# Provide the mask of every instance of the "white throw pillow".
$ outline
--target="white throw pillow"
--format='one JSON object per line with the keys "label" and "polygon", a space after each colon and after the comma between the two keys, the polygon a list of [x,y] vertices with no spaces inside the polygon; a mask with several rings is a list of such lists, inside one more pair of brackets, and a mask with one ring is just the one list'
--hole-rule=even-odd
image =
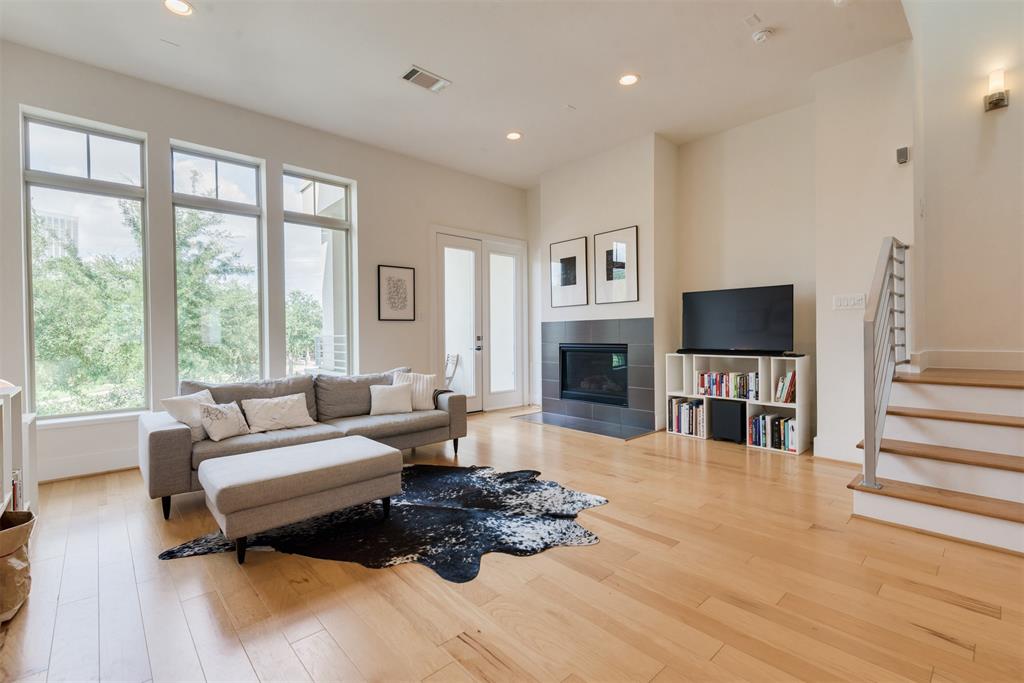
{"label": "white throw pillow", "polygon": [[412,384],[398,384],[394,385],[370,385],[371,399],[371,415],[381,415],[405,413],[412,413]]}
{"label": "white throw pillow", "polygon": [[234,436],[248,434],[250,430],[240,409],[236,403],[232,402],[226,404],[200,403],[202,423],[210,439],[217,441]]}
{"label": "white throw pillow", "polygon": [[311,426],[317,424],[309,415],[307,407],[305,394],[300,393],[281,397],[262,399],[245,399],[241,401],[242,407],[251,432],[255,433],[288,428]]}
{"label": "white throw pillow", "polygon": [[401,372],[396,372],[393,376],[393,384],[410,384],[412,388],[412,407],[414,411],[425,410],[431,410],[435,408],[433,396],[436,388],[436,374],[425,374]]}
{"label": "white throw pillow", "polygon": [[205,403],[213,404],[214,400],[209,390],[203,390],[192,394],[168,398],[161,401],[163,408],[176,420],[190,426],[192,443],[206,439],[207,435],[202,422],[200,404]]}

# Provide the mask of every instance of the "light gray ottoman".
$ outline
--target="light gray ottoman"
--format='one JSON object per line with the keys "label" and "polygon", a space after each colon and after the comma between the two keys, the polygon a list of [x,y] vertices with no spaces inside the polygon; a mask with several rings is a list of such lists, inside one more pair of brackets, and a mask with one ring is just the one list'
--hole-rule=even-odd
{"label": "light gray ottoman", "polygon": [[399,450],[361,436],[340,438],[205,460],[199,466],[198,477],[206,496],[207,505],[226,538],[235,540],[238,562],[244,563],[246,536],[377,499],[382,500],[385,517],[389,514],[390,496],[401,494],[402,455]]}

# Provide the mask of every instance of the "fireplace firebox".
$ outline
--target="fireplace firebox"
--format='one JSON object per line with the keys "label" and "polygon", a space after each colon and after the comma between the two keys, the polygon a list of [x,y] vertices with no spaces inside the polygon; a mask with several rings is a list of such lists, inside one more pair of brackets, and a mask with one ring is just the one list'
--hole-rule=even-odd
{"label": "fireplace firebox", "polygon": [[588,344],[560,344],[560,395],[562,399],[568,399],[621,406],[628,406],[628,367],[627,344]]}

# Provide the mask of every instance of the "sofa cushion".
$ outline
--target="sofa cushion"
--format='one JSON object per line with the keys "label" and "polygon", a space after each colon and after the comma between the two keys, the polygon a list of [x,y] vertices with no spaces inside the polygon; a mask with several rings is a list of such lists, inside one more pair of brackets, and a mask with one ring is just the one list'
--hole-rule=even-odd
{"label": "sofa cushion", "polygon": [[301,393],[305,395],[306,406],[311,418],[315,420],[317,416],[316,395],[314,388],[314,378],[310,375],[298,375],[287,378],[247,382],[217,384],[190,380],[181,380],[179,387],[179,395],[191,394],[204,390],[210,391],[217,404],[236,402],[242,409],[241,402],[244,399],[274,398]]}
{"label": "sofa cushion", "polygon": [[403,465],[401,451],[362,437],[355,436],[336,440],[329,443],[309,443],[263,452],[205,461],[199,469],[198,476],[208,499],[220,513],[226,515],[239,511],[264,506],[383,477],[400,473]]}
{"label": "sofa cushion", "polygon": [[384,415],[360,415],[330,420],[326,423],[346,435],[359,435],[371,438],[382,438],[449,426],[449,414],[441,409],[398,414]]}
{"label": "sofa cushion", "polygon": [[247,434],[226,438],[218,442],[207,440],[196,442],[192,449],[192,468],[196,470],[203,461],[226,456],[280,447],[338,438],[345,436],[341,431],[329,425],[319,423],[312,426],[278,430],[267,432]]}
{"label": "sofa cushion", "polygon": [[318,373],[315,377],[315,390],[317,413],[317,418],[320,422],[343,417],[369,414],[371,409],[370,386],[375,385],[392,384],[393,373],[406,371],[410,368],[397,368],[388,372],[348,376],[329,373]]}

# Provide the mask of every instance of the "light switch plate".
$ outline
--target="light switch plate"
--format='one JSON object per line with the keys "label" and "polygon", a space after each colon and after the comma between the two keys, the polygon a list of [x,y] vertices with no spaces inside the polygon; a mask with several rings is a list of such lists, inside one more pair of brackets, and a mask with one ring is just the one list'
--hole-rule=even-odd
{"label": "light switch plate", "polygon": [[862,293],[858,294],[838,295],[833,295],[833,310],[864,310],[866,303],[866,295]]}

